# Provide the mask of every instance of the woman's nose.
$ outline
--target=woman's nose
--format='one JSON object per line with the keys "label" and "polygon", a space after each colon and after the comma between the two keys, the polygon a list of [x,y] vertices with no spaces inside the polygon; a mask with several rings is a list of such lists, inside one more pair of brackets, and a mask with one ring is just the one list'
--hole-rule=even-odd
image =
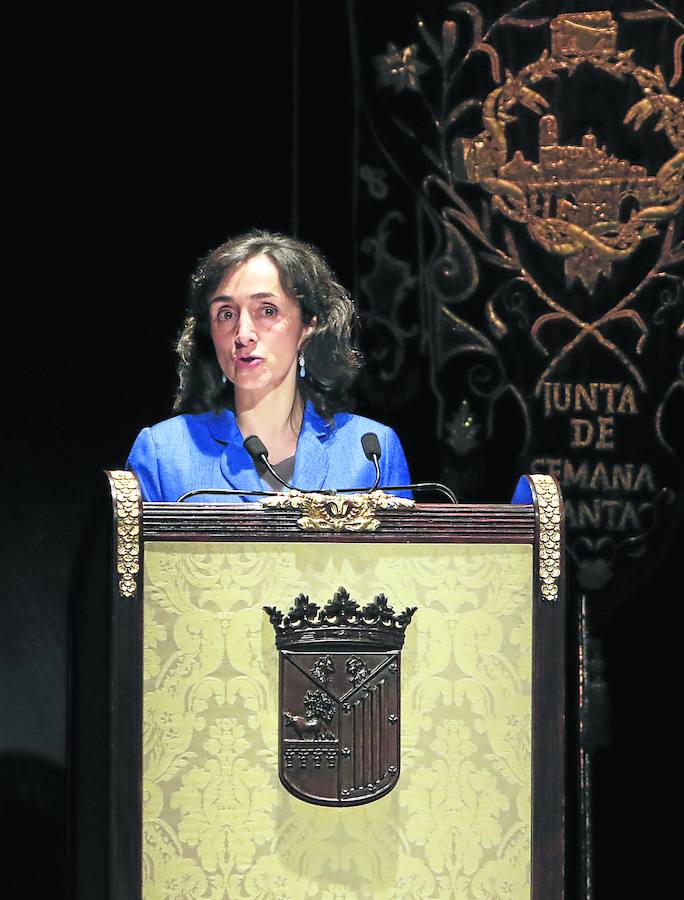
{"label": "woman's nose", "polygon": [[235,337],[235,342],[237,346],[245,346],[257,340],[256,330],[251,316],[247,310],[243,310],[240,314],[237,331]]}

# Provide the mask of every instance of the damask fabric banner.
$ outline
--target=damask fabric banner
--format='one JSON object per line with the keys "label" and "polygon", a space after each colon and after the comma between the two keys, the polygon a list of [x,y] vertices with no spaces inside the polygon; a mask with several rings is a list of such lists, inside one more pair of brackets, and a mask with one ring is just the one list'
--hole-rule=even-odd
{"label": "damask fabric banner", "polygon": [[[440,898],[516,900],[530,897],[532,557],[531,545],[314,543],[149,543],[145,547],[143,745],[143,895],[145,899],[332,898]],[[279,781],[280,760],[310,737],[312,750],[320,737],[322,767],[335,752],[335,716],[302,717],[293,731],[279,703],[279,658],[272,624],[262,608],[289,608],[300,595],[319,605],[356,601],[361,605],[381,595],[397,610],[415,607],[401,651],[400,704],[391,705],[394,657],[357,653],[360,664],[377,673],[371,687],[384,681],[391,708],[380,707],[401,731],[399,774],[390,793],[347,808],[323,806],[294,797]],[[323,655],[311,667],[295,652],[292,660],[303,691],[344,696],[343,679],[351,678],[349,706],[357,699],[354,685],[365,677],[358,664],[341,668]],[[335,598],[330,586],[345,585],[344,596]],[[381,600],[379,617],[391,621]]]}
{"label": "damask fabric banner", "polygon": [[432,3],[426,11],[380,1],[370,13],[363,4],[350,4],[358,104],[363,113],[359,127],[358,205],[359,291],[364,312],[370,402],[421,417],[424,433],[433,432],[441,451],[441,476],[459,495],[489,500],[510,497],[516,471],[548,473],[559,479],[566,502],[569,564],[573,587],[589,593],[594,614],[603,617],[657,567],[681,517],[684,446],[684,313],[682,219],[684,207],[683,23],[674,12],[682,5],[636,0],[606,3],[556,0]]}

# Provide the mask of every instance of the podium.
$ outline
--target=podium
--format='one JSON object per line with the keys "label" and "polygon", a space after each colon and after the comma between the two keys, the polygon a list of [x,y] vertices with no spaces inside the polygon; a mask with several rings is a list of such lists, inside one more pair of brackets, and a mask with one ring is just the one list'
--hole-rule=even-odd
{"label": "podium", "polygon": [[[74,779],[74,897],[163,898],[474,898],[553,900],[564,897],[564,664],[565,638],[563,510],[557,483],[550,476],[525,476],[517,493],[525,502],[513,505],[395,504],[283,495],[276,505],[143,503],[133,473],[108,472],[113,510],[109,586],[76,620]],[[94,635],[100,650],[88,649]]]}

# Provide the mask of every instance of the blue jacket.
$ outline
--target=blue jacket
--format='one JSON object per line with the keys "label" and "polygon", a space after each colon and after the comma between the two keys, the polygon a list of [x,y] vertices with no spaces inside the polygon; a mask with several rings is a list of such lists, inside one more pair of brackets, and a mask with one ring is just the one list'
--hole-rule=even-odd
{"label": "blue jacket", "polygon": [[[232,412],[226,410],[219,413],[185,414],[161,422],[140,432],[132,448],[127,465],[139,478],[144,499],[148,501],[175,501],[186,492],[202,488],[264,490],[252,460],[243,446],[243,438]],[[297,446],[292,484],[297,488],[309,491],[347,487],[368,488],[374,481],[374,465],[365,458],[360,439],[367,432],[376,432],[382,449],[380,486],[410,483],[407,464],[399,439],[392,429],[369,419],[345,413],[337,414],[330,424],[316,413],[311,403],[307,403]],[[200,495],[191,498],[192,502],[241,502],[240,496]]]}

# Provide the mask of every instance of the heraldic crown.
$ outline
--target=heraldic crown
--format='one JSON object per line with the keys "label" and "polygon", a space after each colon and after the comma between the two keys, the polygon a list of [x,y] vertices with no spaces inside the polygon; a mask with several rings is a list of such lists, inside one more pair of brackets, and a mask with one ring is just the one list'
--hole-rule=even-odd
{"label": "heraldic crown", "polygon": [[279,650],[306,645],[319,647],[327,643],[334,643],[337,648],[344,643],[370,650],[401,649],[404,643],[405,631],[417,607],[408,607],[398,614],[393,610],[384,594],[379,594],[369,603],[362,607],[350,597],[349,592],[341,586],[323,608],[310,600],[308,596],[301,594],[296,597],[292,608],[286,615],[274,607],[263,607],[276,631],[276,645]]}

